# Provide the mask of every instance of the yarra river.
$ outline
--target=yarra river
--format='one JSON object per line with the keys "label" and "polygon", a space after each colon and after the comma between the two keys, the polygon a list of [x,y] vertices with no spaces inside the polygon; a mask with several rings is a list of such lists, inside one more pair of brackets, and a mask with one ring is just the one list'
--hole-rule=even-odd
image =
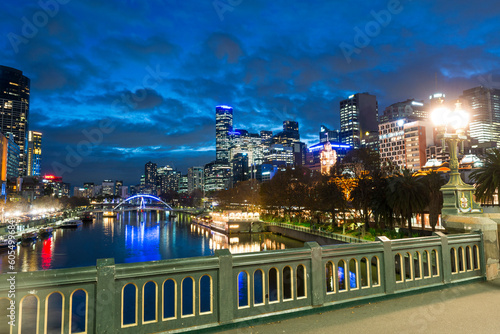
{"label": "yarra river", "polygon": [[[31,271],[89,266],[95,266],[98,258],[114,258],[116,263],[127,263],[213,255],[216,249],[227,248],[233,253],[252,252],[268,250],[303,247],[303,242],[269,233],[261,233],[233,235],[229,237],[192,223],[189,215],[181,214],[171,220],[161,220],[158,212],[145,212],[141,213],[131,212],[120,215],[117,219],[97,217],[93,223],[86,223],[75,229],[56,229],[51,237],[39,238],[34,242],[19,244],[16,250],[16,271]],[[2,273],[8,271],[7,249],[0,249],[0,267]]]}

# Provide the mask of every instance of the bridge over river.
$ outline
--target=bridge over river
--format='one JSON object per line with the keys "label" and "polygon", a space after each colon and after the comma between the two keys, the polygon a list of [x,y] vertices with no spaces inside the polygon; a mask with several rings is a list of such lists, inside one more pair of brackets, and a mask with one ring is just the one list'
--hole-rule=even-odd
{"label": "bridge over river", "polygon": [[116,212],[137,211],[160,211],[171,212],[175,211],[190,212],[194,212],[198,210],[191,208],[173,208],[167,203],[158,197],[148,194],[138,194],[125,199],[118,203],[103,203],[96,207],[96,212],[110,212],[118,213]]}

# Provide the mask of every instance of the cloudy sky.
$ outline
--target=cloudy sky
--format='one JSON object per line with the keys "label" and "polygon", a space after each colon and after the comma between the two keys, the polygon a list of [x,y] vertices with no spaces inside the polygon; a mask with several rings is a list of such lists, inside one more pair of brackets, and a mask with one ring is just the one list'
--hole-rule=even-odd
{"label": "cloudy sky", "polygon": [[99,183],[104,179],[124,180],[126,184],[137,184],[146,162],[152,160],[160,165],[169,164],[183,171],[192,166],[211,162],[215,157],[215,105],[228,104],[234,107],[234,126],[252,131],[278,130],[285,119],[299,120],[302,139],[310,143],[317,140],[320,124],[339,128],[339,101],[356,92],[369,92],[377,96],[380,111],[390,104],[410,98],[425,100],[436,91],[435,74],[438,80],[437,90],[454,99],[465,89],[481,85],[500,86],[499,58],[500,54],[500,5],[498,1],[393,1],[314,1],[216,0],[178,1],[156,0],[43,0],[39,1],[5,0],[0,4],[1,32],[0,64],[21,69],[31,80],[31,103],[29,129],[43,131],[43,172],[61,175],[74,186],[90,181]]}

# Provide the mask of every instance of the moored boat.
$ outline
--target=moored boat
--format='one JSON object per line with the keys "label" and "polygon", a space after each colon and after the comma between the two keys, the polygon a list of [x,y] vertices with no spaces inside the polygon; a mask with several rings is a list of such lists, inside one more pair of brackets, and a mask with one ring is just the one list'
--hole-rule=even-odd
{"label": "moored boat", "polygon": [[8,247],[9,243],[8,239],[4,238],[1,238],[0,241],[0,248],[4,248]]}
{"label": "moored boat", "polygon": [[35,231],[30,231],[22,233],[21,237],[22,241],[30,241],[34,240],[38,237],[38,233]]}
{"label": "moored boat", "polygon": [[39,229],[39,234],[42,236],[47,236],[52,234],[53,232],[53,227],[49,226],[45,226],[47,227],[43,227]]}
{"label": "moored boat", "polygon": [[61,223],[63,224],[60,224],[60,228],[77,228],[77,227],[82,225],[82,221],[78,219],[71,219],[73,220],[68,220]]}
{"label": "moored boat", "polygon": [[80,216],[80,220],[85,223],[88,223],[86,222],[92,223],[93,221],[93,213],[91,212],[85,212]]}

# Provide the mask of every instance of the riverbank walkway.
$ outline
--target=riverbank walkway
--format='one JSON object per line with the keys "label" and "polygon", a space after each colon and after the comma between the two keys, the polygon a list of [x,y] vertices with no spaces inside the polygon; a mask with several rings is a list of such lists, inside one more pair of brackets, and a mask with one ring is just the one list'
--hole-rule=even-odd
{"label": "riverbank walkway", "polygon": [[500,278],[493,281],[458,285],[440,290],[421,293],[343,309],[336,310],[273,322],[268,324],[257,324],[247,323],[244,327],[228,330],[219,330],[218,333],[228,334],[287,333],[296,334],[356,333],[385,334],[396,333],[400,334],[421,333],[457,334],[462,333],[500,333]]}

